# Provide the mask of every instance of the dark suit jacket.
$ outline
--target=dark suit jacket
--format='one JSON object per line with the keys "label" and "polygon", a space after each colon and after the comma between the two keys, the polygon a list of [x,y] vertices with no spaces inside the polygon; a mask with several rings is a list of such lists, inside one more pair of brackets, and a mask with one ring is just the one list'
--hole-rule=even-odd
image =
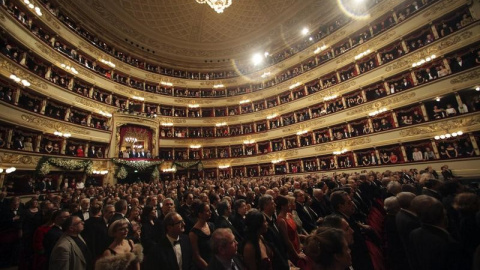
{"label": "dark suit jacket", "polygon": [[110,244],[109,240],[107,227],[103,217],[91,217],[85,222],[84,229],[81,234],[85,241],[88,247],[92,253],[94,259],[98,258],[107,248]]}
{"label": "dark suit jacket", "polygon": [[[268,221],[268,229],[264,236],[265,240],[269,242],[270,246],[273,250],[274,254],[273,265],[273,269],[278,270],[289,270],[288,259],[288,255],[287,248],[285,242],[282,238],[279,231],[272,225],[276,222],[272,218],[272,221]],[[269,219],[266,217],[267,221]]]}
{"label": "dark suit jacket", "polygon": [[216,229],[221,228],[227,228],[231,229],[232,233],[234,234],[235,238],[239,243],[242,242],[243,238],[236,229],[231,222],[224,217],[223,216],[219,216],[215,222],[215,227]]}
{"label": "dark suit jacket", "polygon": [[[212,256],[212,258],[208,265],[207,270],[228,270],[224,266],[216,256]],[[246,270],[246,268],[239,256],[237,255],[233,257],[233,260],[238,270]]]}
{"label": "dark suit jacket", "polygon": [[412,269],[433,270],[446,270],[467,269],[461,253],[459,244],[452,238],[448,232],[437,227],[425,224],[420,227],[412,231],[409,237],[410,247],[409,253],[412,260]]}
{"label": "dark suit jacket", "polygon": [[[180,270],[178,265],[174,251],[172,245],[166,236],[163,236],[159,243],[154,246],[144,260],[143,269],[146,270],[168,269],[171,270]],[[182,253],[182,270],[191,270],[196,269],[194,265],[193,258],[193,254],[190,243],[189,238],[185,235],[180,235],[180,242]]]}
{"label": "dark suit jacket", "polygon": [[43,244],[45,251],[45,255],[47,259],[48,260],[53,249],[56,243],[60,238],[63,234],[63,232],[59,227],[55,226],[53,226],[45,235],[43,240]]}
{"label": "dark suit jacket", "polygon": [[309,233],[317,227],[316,222],[316,221],[318,217],[315,216],[316,214],[312,212],[314,211],[308,212],[307,211],[300,203],[296,202],[296,210],[299,217],[302,222],[302,225],[305,230]]}
{"label": "dark suit jacket", "polygon": [[331,212],[330,208],[329,208],[325,199],[322,201],[317,200],[314,196],[312,199],[311,207],[314,212],[320,217],[324,217],[330,214]]}
{"label": "dark suit jacket", "polygon": [[233,226],[237,231],[242,238],[244,237],[245,231],[245,219],[241,216],[237,214],[233,214],[230,218],[230,220]]}

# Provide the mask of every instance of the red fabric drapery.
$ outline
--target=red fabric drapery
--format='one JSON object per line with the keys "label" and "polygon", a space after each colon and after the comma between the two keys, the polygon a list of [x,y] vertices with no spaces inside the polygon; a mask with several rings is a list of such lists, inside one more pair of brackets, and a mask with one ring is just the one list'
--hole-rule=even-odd
{"label": "red fabric drapery", "polygon": [[[123,142],[125,137],[128,136],[133,136],[137,138],[138,139],[142,140],[142,139],[146,141],[148,145],[148,149],[144,149],[152,151],[151,146],[152,148],[152,135],[153,133],[151,129],[147,127],[140,126],[134,125],[125,125],[120,128],[120,142]],[[120,143],[120,148],[121,146],[124,143]]]}

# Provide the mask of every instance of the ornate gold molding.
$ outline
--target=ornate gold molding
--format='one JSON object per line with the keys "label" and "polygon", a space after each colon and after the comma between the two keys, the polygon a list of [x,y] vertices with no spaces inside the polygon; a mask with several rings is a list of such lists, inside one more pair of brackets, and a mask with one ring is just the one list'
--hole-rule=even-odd
{"label": "ornate gold molding", "polygon": [[403,137],[409,136],[413,136],[423,134],[442,132],[442,133],[453,132],[457,131],[459,129],[476,125],[480,123],[480,115],[473,115],[475,116],[464,117],[459,119],[455,119],[443,121],[426,125],[425,126],[415,127],[410,128],[400,131],[400,135]]}
{"label": "ornate gold molding", "polygon": [[435,5],[435,4],[428,9],[422,16],[426,18],[442,11],[449,8],[451,5],[458,2],[457,0],[447,0],[440,2]]}
{"label": "ornate gold molding", "polygon": [[80,128],[71,126],[64,123],[33,116],[24,114],[22,114],[21,117],[25,122],[31,123],[36,125],[39,127],[44,127],[49,128],[55,130],[72,133],[76,134],[80,134],[89,135],[90,131],[84,128]]}
{"label": "ornate gold molding", "polygon": [[306,120],[308,121],[304,123],[304,122],[297,123],[290,126],[288,128],[282,129],[282,132],[286,133],[295,132],[300,130],[304,130],[310,128],[323,124],[325,121],[325,119],[318,119],[314,120]]}
{"label": "ornate gold molding", "polygon": [[156,119],[161,123],[166,123],[181,124],[186,123],[186,119],[181,119],[173,117],[167,117],[163,116],[161,117],[157,117]]}
{"label": "ornate gold molding", "polygon": [[365,138],[350,139],[341,141],[325,143],[315,147],[315,151],[329,151],[346,148],[347,147],[351,147],[359,145],[367,144],[371,142],[371,138],[369,137],[363,137]]}
{"label": "ornate gold molding", "polygon": [[409,93],[400,94],[400,95],[388,98],[374,102],[363,105],[362,105],[358,108],[348,111],[347,114],[348,116],[353,115],[370,112],[386,106],[390,106],[403,101],[411,99],[416,96],[416,92],[407,92]]}
{"label": "ornate gold molding", "polygon": [[286,150],[288,151],[283,151],[279,152],[271,153],[257,157],[257,160],[262,161],[269,160],[273,160],[284,159],[287,157],[291,158],[292,157],[298,155],[298,150]]}
{"label": "ornate gold molding", "polygon": [[106,112],[111,112],[111,109],[104,105],[96,104],[98,103],[84,98],[79,97],[75,97],[75,102],[79,103],[85,106],[89,107]]}
{"label": "ornate gold molding", "polygon": [[211,124],[215,123],[230,122],[238,121],[239,119],[239,117],[237,116],[234,116],[230,117],[216,117],[205,119],[204,118],[203,123]]}
{"label": "ornate gold molding", "polygon": [[36,76],[34,76],[17,67],[6,60],[4,60],[3,62],[2,60],[0,67],[10,72],[11,73],[16,75],[27,80],[31,83],[31,85],[38,87],[44,90],[48,90],[48,84],[43,81]]}
{"label": "ornate gold molding", "polygon": [[454,78],[450,80],[450,84],[456,84],[463,83],[466,81],[474,80],[478,80],[480,77],[480,69],[476,69],[476,70],[471,71],[457,76]]}
{"label": "ornate gold molding", "polygon": [[174,100],[175,103],[186,104],[198,104],[202,105],[207,104],[212,104],[213,102],[214,101],[208,100],[204,100],[197,98],[189,98],[191,99],[185,98],[179,98]]}
{"label": "ornate gold molding", "polygon": [[36,165],[39,161],[41,157],[41,156],[32,155],[24,154],[17,154],[5,152],[0,152],[0,161],[1,163],[12,164],[17,164]]}
{"label": "ornate gold molding", "polygon": [[309,97],[308,101],[314,101],[323,100],[325,97],[330,96],[335,94],[339,94],[339,92],[349,88],[356,85],[357,84],[356,80],[351,80],[344,83],[339,84],[341,85],[336,85],[332,87],[327,88],[318,92],[314,94]]}

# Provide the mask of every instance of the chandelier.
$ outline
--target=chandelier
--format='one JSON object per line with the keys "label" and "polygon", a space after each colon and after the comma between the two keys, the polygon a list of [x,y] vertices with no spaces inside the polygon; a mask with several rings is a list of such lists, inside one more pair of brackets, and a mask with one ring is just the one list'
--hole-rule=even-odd
{"label": "chandelier", "polygon": [[138,139],[134,137],[126,137],[124,140],[128,143],[134,143],[138,141]]}
{"label": "chandelier", "polygon": [[206,3],[213,9],[218,13],[223,13],[224,9],[228,7],[232,4],[232,0],[196,0],[196,2],[202,4]]}

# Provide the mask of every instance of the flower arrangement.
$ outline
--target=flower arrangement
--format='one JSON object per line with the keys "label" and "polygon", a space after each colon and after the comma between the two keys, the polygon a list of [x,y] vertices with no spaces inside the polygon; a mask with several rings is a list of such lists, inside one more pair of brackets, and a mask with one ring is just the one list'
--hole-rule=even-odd
{"label": "flower arrangement", "polygon": [[120,166],[116,175],[117,178],[120,179],[125,179],[127,177],[128,173],[125,167],[124,166]]}
{"label": "flower arrangement", "polygon": [[49,174],[53,166],[61,168],[65,170],[84,170],[88,174],[93,174],[93,162],[90,160],[84,160],[74,159],[60,158],[42,157],[39,161],[37,165],[37,170],[36,168],[37,173],[41,175],[45,175]]}
{"label": "flower arrangement", "polygon": [[159,165],[163,163],[163,161],[148,161],[142,160],[136,161],[117,159],[113,159],[113,162],[117,165],[127,166],[133,168],[137,170],[142,171],[152,166]]}
{"label": "flower arrangement", "polygon": [[194,167],[197,167],[198,171],[202,171],[203,169],[203,163],[200,161],[190,161],[184,162],[174,161],[172,165],[172,167],[184,169],[190,169]]}

